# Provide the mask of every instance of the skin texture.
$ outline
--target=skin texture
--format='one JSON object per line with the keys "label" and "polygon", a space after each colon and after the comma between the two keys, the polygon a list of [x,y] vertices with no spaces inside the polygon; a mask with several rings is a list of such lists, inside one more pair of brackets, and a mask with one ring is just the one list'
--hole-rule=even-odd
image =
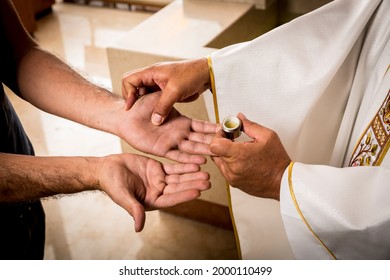
{"label": "skin texture", "polygon": [[[142,230],[145,220],[145,210],[152,210],[169,207],[184,202],[192,200],[200,196],[200,192],[210,188],[209,175],[205,172],[200,172],[199,166],[192,164],[174,164],[176,165],[163,164],[150,158],[131,155],[118,155],[102,162],[99,178],[99,185],[116,203],[124,208],[134,219],[136,232]],[[126,172],[129,170],[133,172]]]}
{"label": "skin texture", "polygon": [[161,93],[155,93],[146,95],[139,98],[129,111],[126,111],[120,130],[128,133],[121,137],[138,150],[145,151],[151,154],[177,160],[180,162],[194,162],[198,164],[205,164],[205,159],[202,155],[212,155],[209,150],[209,145],[215,132],[216,125],[208,122],[193,120],[180,114],[174,107],[168,115],[165,123],[159,126],[153,125],[150,121],[152,110],[161,97]]}
{"label": "skin texture", "polygon": [[[175,121],[159,129],[153,128],[149,123],[153,108],[158,100],[151,96],[145,96],[145,99],[153,99],[146,101],[141,99],[132,106],[131,110],[126,111],[124,99],[96,86],[92,85],[55,57],[41,49],[33,48],[22,61],[19,77],[22,97],[44,111],[84,124],[90,127],[109,132],[119,136],[131,145],[144,152],[181,162],[201,164],[205,163],[205,157],[200,155],[210,155],[208,145],[215,130],[214,124],[192,120],[187,117],[184,125],[184,117],[177,118],[179,114],[174,109],[169,118]],[[36,65],[41,65],[42,69],[38,78],[35,73],[34,74]],[[53,80],[57,82],[48,84],[44,80]],[[145,107],[139,104],[146,103]],[[165,135],[173,135],[168,137]]]}
{"label": "skin texture", "polygon": [[211,151],[217,156],[212,158],[219,169],[230,185],[254,196],[279,200],[280,198],[280,186],[283,173],[291,161],[278,136],[274,131],[248,120],[242,113],[236,115],[243,121],[243,131],[253,140],[246,142],[234,142],[225,138],[224,133],[220,127],[210,145]]}
{"label": "skin texture", "polygon": [[127,154],[110,155],[105,157],[41,157],[5,154],[0,153],[1,168],[0,173],[0,202],[16,202],[32,200],[60,194],[70,194],[84,191],[95,190],[103,191],[116,203],[127,211],[134,219],[134,227],[137,232],[142,230],[145,222],[145,210],[153,210],[171,206],[197,198],[201,191],[208,189],[210,185],[208,173],[200,171],[200,167],[195,164],[163,164],[150,158],[137,155]]}
{"label": "skin texture", "polygon": [[[0,53],[2,64],[0,76],[2,82],[23,99],[42,110],[87,126],[117,135],[144,152],[157,155],[184,162],[187,164],[167,165],[143,156],[127,154],[98,157],[40,157],[0,153],[0,202],[5,203],[21,202],[51,196],[75,193],[92,190],[104,191],[111,199],[122,207],[134,218],[136,231],[142,230],[145,220],[145,211],[172,206],[198,197],[201,191],[210,188],[209,175],[200,171],[199,163],[205,163],[205,158],[197,153],[209,154],[210,132],[214,133],[216,126],[207,123],[195,121],[181,115],[175,110],[170,115],[171,125],[154,130],[148,125],[153,105],[157,96],[149,96],[135,103],[131,110],[125,110],[126,103],[124,99],[89,82],[57,57],[39,47],[23,27],[18,18],[10,0],[0,1],[0,35],[4,36],[0,45]],[[145,102],[145,106],[138,105]]]}
{"label": "skin texture", "polygon": [[[244,132],[253,140],[248,142],[233,142],[226,138],[224,132],[219,128],[210,145],[210,152],[214,155],[212,158],[222,174],[231,185],[238,188],[251,195],[280,200],[280,186],[282,175],[291,161],[278,136],[274,131],[248,120],[242,113],[237,116],[243,121]],[[182,102],[196,99],[201,91],[210,87],[210,79],[207,59],[199,59],[155,64],[145,68],[131,71],[123,75],[122,82],[122,94],[127,100],[127,108],[131,108],[138,97],[161,89],[159,100],[154,106],[153,114],[157,113],[163,117],[158,120],[151,116],[152,123],[156,125],[164,124],[168,119],[168,112],[172,110],[174,102]]]}
{"label": "skin texture", "polygon": [[[3,27],[13,26],[12,30],[6,27],[3,32],[6,37],[5,44],[0,44],[3,64],[5,64],[2,69],[8,69],[2,73],[2,81],[14,92],[24,99],[43,111],[83,124],[90,127],[111,133],[119,136],[131,145],[135,144],[132,138],[137,138],[137,133],[142,133],[149,139],[166,139],[162,137],[155,137],[156,131],[151,131],[149,135],[143,131],[129,129],[133,127],[135,114],[126,110],[126,100],[102,88],[92,84],[57,57],[41,48],[37,44],[24,30],[10,5],[10,0],[1,1],[1,22]],[[160,145],[169,150],[157,151],[148,148],[157,145],[149,141],[142,151],[148,153],[166,157],[172,160],[188,163],[204,163],[206,159],[198,154],[210,155],[205,146],[199,150],[192,150],[191,147],[198,148],[203,145],[194,145],[188,142],[183,145],[184,141],[189,139],[171,137],[166,145]],[[191,141],[199,142],[195,139],[201,139],[202,143],[207,145],[208,138],[200,135],[194,138],[190,131],[202,134],[214,133],[212,125],[206,126],[198,125],[194,122],[193,126],[179,126],[187,131],[180,131],[181,137],[191,136]],[[144,116],[150,113],[144,111],[153,108],[142,108],[140,115]],[[138,117],[137,121],[145,123]],[[186,151],[180,151],[181,146]],[[136,127],[142,128],[142,124]]]}
{"label": "skin texture", "polygon": [[210,88],[210,80],[207,60],[203,57],[202,59],[190,60],[175,62],[158,63],[149,67],[135,70],[125,73],[122,78],[122,95],[127,100],[126,105],[126,109],[131,108],[138,96],[144,95],[150,92],[154,92],[159,90],[163,93],[154,108],[151,120],[154,125],[159,125],[166,121],[168,115],[173,106],[177,102],[190,102],[196,100],[202,92]]}

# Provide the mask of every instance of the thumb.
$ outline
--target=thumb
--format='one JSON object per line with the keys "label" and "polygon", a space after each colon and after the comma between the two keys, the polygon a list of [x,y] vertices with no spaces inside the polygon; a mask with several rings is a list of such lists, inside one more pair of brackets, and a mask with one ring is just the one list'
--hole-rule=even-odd
{"label": "thumb", "polygon": [[157,103],[154,108],[154,110],[152,114],[151,120],[154,125],[160,125],[164,122],[167,117],[173,106],[179,99],[179,97],[166,90],[164,91],[163,91]]}
{"label": "thumb", "polygon": [[134,222],[134,226],[135,232],[139,232],[143,230],[145,223],[146,218],[145,211],[142,205],[140,204],[134,206],[134,210],[131,214],[133,218]]}
{"label": "thumb", "polygon": [[218,126],[216,133],[213,138],[210,144],[210,151],[217,156],[228,157],[233,154],[232,153],[232,149],[234,142],[224,137],[226,135],[223,131],[221,126]]}
{"label": "thumb", "polygon": [[217,167],[221,170],[222,167],[224,163],[223,159],[220,157],[215,156],[211,157],[211,158]]}
{"label": "thumb", "polygon": [[239,118],[240,118],[243,124],[243,130],[247,136],[248,134],[248,136],[253,139],[257,139],[261,138],[262,134],[267,130],[264,126],[261,125],[251,121],[248,119],[247,119],[245,115],[241,113],[240,113],[236,116]]}
{"label": "thumb", "polygon": [[134,222],[134,226],[135,232],[141,232],[144,227],[145,222],[146,218],[145,211],[144,207],[140,204],[134,196],[130,196],[126,201],[126,205],[122,205],[122,206],[133,218]]}

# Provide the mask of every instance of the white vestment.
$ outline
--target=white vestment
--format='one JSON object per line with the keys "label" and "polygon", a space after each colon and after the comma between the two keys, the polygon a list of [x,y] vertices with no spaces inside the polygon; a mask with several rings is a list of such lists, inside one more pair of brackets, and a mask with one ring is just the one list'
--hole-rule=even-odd
{"label": "white vestment", "polygon": [[[379,147],[369,142],[374,136],[362,137],[376,115],[385,114],[389,108],[380,109],[390,89],[390,41],[390,0],[336,0],[312,12],[283,25],[252,41],[231,46],[217,51],[210,56],[215,79],[215,92],[220,119],[242,112],[251,120],[277,131],[288,153],[295,164],[284,172],[281,188],[281,204],[264,199],[254,197],[230,187],[233,214],[243,259],[272,258],[325,259],[390,259],[390,155],[385,156],[388,146]],[[371,165],[377,157],[382,156],[380,166],[348,167],[355,150],[361,140],[363,145],[370,144],[373,148],[363,156],[357,152],[356,161],[364,165]],[[266,241],[274,234],[287,234],[288,244],[273,244]],[[290,246],[294,255],[279,253],[280,246]],[[275,210],[281,219],[266,219]],[[282,232],[273,231],[274,227],[278,228],[280,223]],[[385,132],[389,129],[385,124]]]}

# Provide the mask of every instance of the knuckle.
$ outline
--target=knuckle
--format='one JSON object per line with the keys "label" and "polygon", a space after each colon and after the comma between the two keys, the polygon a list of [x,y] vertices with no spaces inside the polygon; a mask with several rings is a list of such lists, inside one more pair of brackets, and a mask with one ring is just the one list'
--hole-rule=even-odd
{"label": "knuckle", "polygon": [[214,140],[212,140],[209,145],[210,151],[215,154],[218,154],[218,149],[217,151],[218,147],[218,143]]}
{"label": "knuckle", "polygon": [[275,131],[271,130],[269,132],[269,138],[272,139],[278,138],[278,135]]}
{"label": "knuckle", "polygon": [[241,177],[241,171],[234,166],[233,166],[229,168],[228,172],[226,172],[225,176],[228,181],[229,182],[233,185],[237,184],[239,181]]}

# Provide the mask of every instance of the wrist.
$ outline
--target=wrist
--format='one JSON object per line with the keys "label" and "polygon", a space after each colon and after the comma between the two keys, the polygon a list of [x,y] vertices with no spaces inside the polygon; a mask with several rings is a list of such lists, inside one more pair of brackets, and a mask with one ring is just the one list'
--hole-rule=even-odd
{"label": "wrist", "polygon": [[280,201],[280,195],[282,180],[285,173],[291,164],[293,164],[291,160],[289,159],[288,161],[284,162],[284,163],[279,170],[279,171],[276,175],[274,182],[274,186],[273,188],[274,192],[274,196],[273,198],[279,201]]}
{"label": "wrist", "polygon": [[117,96],[114,94],[110,93],[110,96],[102,99],[103,102],[98,110],[96,110],[94,114],[90,116],[90,119],[88,123],[88,126],[96,129],[110,133],[114,135],[120,136],[121,122],[124,118],[123,115],[127,112],[125,109],[126,104],[125,100],[121,97]]}
{"label": "wrist", "polygon": [[101,157],[95,158],[93,163],[90,166],[91,173],[93,176],[90,180],[90,184],[91,190],[96,190],[103,191],[100,179],[103,167],[107,157],[105,156],[106,157]]}
{"label": "wrist", "polygon": [[[74,178],[77,179],[69,185],[73,185],[74,190],[69,193],[74,193],[86,191],[96,190],[100,190],[99,179],[98,180],[100,166],[101,164],[102,158],[96,157],[78,157],[74,158],[69,158],[69,165],[68,170],[73,172],[75,174]],[[63,158],[63,161],[66,162],[68,158]]]}

